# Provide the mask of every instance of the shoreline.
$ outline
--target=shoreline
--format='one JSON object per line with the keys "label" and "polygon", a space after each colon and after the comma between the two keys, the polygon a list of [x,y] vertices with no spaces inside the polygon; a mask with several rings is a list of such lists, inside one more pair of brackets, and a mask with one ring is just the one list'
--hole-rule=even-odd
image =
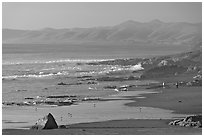
{"label": "shoreline", "polygon": [[[202,87],[182,87],[178,89],[174,88],[176,89],[169,88],[171,89],[156,89],[156,91],[159,93],[140,94],[146,98],[140,99],[133,97],[132,98],[133,102],[125,104],[126,105],[130,107],[142,106],[145,107],[145,106],[152,107],[157,107],[162,109],[173,110],[173,113],[178,114],[202,114],[202,102],[199,101],[202,100]],[[196,100],[191,100],[191,102],[188,102],[189,99],[194,98],[194,97],[198,99]],[[157,100],[157,102],[154,101]],[[170,95],[171,93],[171,97]]]}
{"label": "shoreline", "polygon": [[[116,129],[118,134],[174,134],[202,134],[202,129],[197,129],[178,127],[173,127],[168,126],[168,122],[173,118],[165,119],[134,119],[128,118],[130,119],[119,119],[115,120],[113,119],[102,121],[88,122],[84,122],[69,124],[70,128],[66,129],[59,129],[47,131],[35,131],[20,129],[2,129],[3,134],[40,134],[77,134],[104,134],[104,130],[107,131],[107,123],[109,123],[113,126],[115,122],[119,121],[123,123],[129,124],[130,120],[140,125],[143,123],[147,123],[141,127],[137,126],[131,127],[126,126],[126,127],[110,127],[108,134],[116,134]],[[154,89],[147,89],[141,88],[147,93],[142,93],[135,96],[122,96],[122,98],[131,102],[126,103],[122,104],[130,108],[135,107],[148,107],[159,108],[167,110],[172,110],[171,114],[183,114],[187,115],[192,114],[200,114],[199,110],[203,111],[200,108],[202,105],[192,110],[192,106],[191,108],[178,106],[178,104],[189,105],[185,102],[184,98],[188,99],[192,94],[191,90],[185,90],[188,89],[197,89],[197,92],[192,93],[197,93],[195,98],[201,97],[200,94],[202,94],[202,87],[182,87],[178,89],[174,88],[168,88],[162,89],[164,88]],[[179,100],[182,100],[182,103],[178,103],[178,98],[174,100],[173,105],[169,106],[172,102],[168,103],[168,101],[175,97],[175,95],[180,97]],[[199,102],[193,102],[192,105],[199,105],[200,98],[196,100]],[[150,127],[148,125],[152,123],[157,124],[161,127],[154,126]],[[136,131],[139,129],[144,129],[148,131],[146,132]],[[169,97],[169,100],[161,100],[164,97]],[[119,94],[127,93],[126,94],[132,92],[130,91],[127,92],[120,92]],[[102,102],[109,102],[110,100],[106,101],[102,101],[96,102],[96,104]],[[95,127],[97,124],[105,126],[103,127]],[[126,131],[119,133],[120,131],[118,129]],[[165,132],[158,132],[162,129]],[[113,96],[121,97],[117,94]],[[179,110],[184,107],[186,109]],[[85,123],[86,127],[82,127]],[[142,89],[138,89],[136,92]],[[92,132],[87,132],[90,130]],[[167,103],[163,102],[166,101]],[[138,129],[135,131],[133,130]],[[97,130],[98,131],[92,131]]]}
{"label": "shoreline", "polygon": [[[55,119],[58,120],[59,125],[65,124],[60,121],[60,116],[66,118],[66,114],[67,112],[71,113],[76,117],[70,118],[68,116],[68,123],[72,124],[88,122],[106,121],[109,120],[130,119],[138,119],[142,118],[143,120],[146,116],[146,119],[150,118],[151,119],[155,117],[156,119],[160,119],[160,117],[165,118],[170,118],[165,116],[166,114],[170,116],[170,117],[174,117],[170,114],[172,110],[162,110],[164,109],[146,107],[142,108],[142,113],[139,112],[139,107],[135,107],[133,110],[130,106],[125,106],[124,104],[133,102],[134,101],[128,97],[131,96],[141,97],[141,94],[149,94],[153,91],[149,90],[142,91],[138,91],[120,92],[119,94],[108,96],[106,101],[95,101],[81,102],[80,101],[78,105],[69,106],[53,107],[42,107],[38,108],[37,112],[33,109],[35,108],[30,106],[26,107],[10,107],[4,108],[3,113],[5,113],[3,119],[6,119],[13,118],[13,112],[15,112],[17,117],[15,119],[11,120],[7,123],[7,125],[13,121],[17,121],[12,123],[16,125],[19,123],[20,125],[24,124],[25,125],[29,125],[24,121],[27,119],[33,119],[31,124],[39,118],[43,117],[45,115],[49,112],[51,112],[55,115]],[[36,117],[30,117],[30,112],[34,113]],[[25,115],[23,119],[21,117],[22,112],[24,112],[24,116]],[[19,126],[21,127],[16,127],[18,128],[22,128],[23,126]],[[93,106],[93,104],[96,104],[96,107]],[[161,111],[161,114],[156,114]],[[24,123],[20,123],[23,120]],[[82,113],[83,114],[79,114],[77,113]],[[109,106],[108,108],[106,107]]]}

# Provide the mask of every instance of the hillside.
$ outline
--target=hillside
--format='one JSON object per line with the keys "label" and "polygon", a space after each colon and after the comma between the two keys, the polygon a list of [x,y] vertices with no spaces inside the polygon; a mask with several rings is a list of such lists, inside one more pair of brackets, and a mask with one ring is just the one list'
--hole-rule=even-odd
{"label": "hillside", "polygon": [[89,65],[102,65],[100,64],[107,65],[111,65],[130,66],[140,64],[144,68],[143,72],[141,76],[142,79],[156,78],[176,76],[185,74],[187,75],[191,74],[195,76],[200,75],[201,77],[202,73],[202,51],[200,50],[196,50],[194,51],[188,52],[171,55],[165,56],[160,56],[148,58],[125,59],[119,59],[108,61],[97,62],[89,63]]}
{"label": "hillside", "polygon": [[104,45],[102,44],[110,45],[108,44],[115,45],[119,44],[128,45],[137,45],[144,44],[150,47],[162,47],[174,45],[175,46],[184,46],[189,49],[197,48],[197,45],[200,45],[202,38],[202,24],[200,23],[195,24],[180,22],[171,23],[167,23],[157,20],[152,21],[143,23],[130,20],[114,26],[103,27],[85,28],[58,29],[48,28],[37,30],[24,30],[2,29],[2,40],[3,44],[61,44],[76,43],[74,44],[81,43],[94,43],[94,45]]}

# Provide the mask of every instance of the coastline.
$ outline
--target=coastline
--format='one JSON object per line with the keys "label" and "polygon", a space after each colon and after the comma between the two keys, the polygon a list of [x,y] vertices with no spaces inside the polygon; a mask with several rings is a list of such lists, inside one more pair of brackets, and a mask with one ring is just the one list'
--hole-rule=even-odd
{"label": "coastline", "polygon": [[[36,120],[46,115],[49,111],[54,115],[58,125],[67,125],[79,123],[94,122],[113,120],[126,119],[165,119],[172,118],[176,116],[180,116],[182,117],[185,115],[171,114],[172,110],[165,110],[157,108],[150,107],[136,107],[132,108],[123,104],[134,102],[130,97],[133,96],[137,97],[141,99],[141,94],[151,94],[153,90],[134,90],[136,91],[121,92],[115,95],[112,95],[106,98],[105,97],[105,101],[92,101],[82,102],[77,105],[66,106],[56,107],[39,107],[36,112],[34,107],[29,106],[19,107],[8,107],[3,109],[4,128],[19,128],[26,127],[30,126],[34,124]],[[66,113],[71,113],[74,117],[69,117]],[[140,108],[143,110],[141,112]]]}
{"label": "coastline", "polygon": [[[142,119],[131,119],[133,118],[126,119],[120,118],[122,119],[114,119],[98,121],[83,122],[70,124],[68,129],[59,129],[43,131],[37,131],[18,129],[3,129],[1,134],[59,134],[85,134],[105,134],[104,130],[107,131],[107,134],[202,134],[202,129],[187,128],[179,127],[172,127],[167,124],[173,119],[169,117],[170,118],[158,118],[148,119],[150,118]],[[187,90],[184,88],[175,89],[169,88],[171,89],[155,89],[153,90],[145,89],[145,92],[132,96],[128,95],[131,91],[126,92],[122,92],[116,95],[115,99],[122,99],[120,98],[130,101],[122,104],[130,108],[135,107],[133,108],[142,107],[147,107],[160,108],[165,109],[172,110],[171,113],[176,115],[181,114],[184,118],[184,115],[194,114],[201,113],[197,110],[202,110],[199,106],[196,110],[191,108],[184,107],[178,106],[178,102],[175,101],[173,106],[169,106],[169,103],[160,102],[164,96],[168,96],[170,99],[174,97],[180,93],[179,95],[182,95],[180,99],[184,100],[183,99],[191,96],[191,90]],[[201,92],[200,87],[189,87],[191,88],[196,88],[198,89],[196,97],[200,97]],[[126,126],[120,127],[113,127],[118,121],[122,126],[123,124]],[[183,110],[179,111],[177,110],[182,108],[186,108],[188,111]],[[100,103],[107,102],[111,102],[112,96],[109,101],[103,101]],[[119,96],[119,94],[127,94],[124,96]],[[192,106],[196,104],[199,102],[193,102]],[[190,94],[183,94],[184,92],[187,93],[186,90]],[[133,125],[129,125],[131,120]],[[184,106],[189,104],[183,103]],[[201,99],[196,99],[199,101]],[[120,102],[122,100],[117,100]],[[191,110],[190,113],[189,114],[189,110]],[[96,126],[101,125],[98,127]],[[168,100],[165,101],[168,102]],[[142,131],[139,130],[142,129]]]}
{"label": "coastline", "polygon": [[[202,128],[200,129],[178,127],[174,127],[167,125],[170,121],[176,118],[183,118],[188,115],[193,114],[198,114],[202,113],[202,95],[202,87],[179,87],[178,89],[174,86],[163,88],[162,89],[161,84],[164,80],[166,84],[167,83],[173,83],[179,80],[176,79],[170,80],[158,79],[152,83],[138,86],[134,87],[130,87],[127,92],[123,91],[113,95],[113,94],[106,98],[104,98],[104,101],[93,101],[83,102],[78,105],[63,107],[56,107],[44,108],[48,110],[46,110],[42,113],[40,113],[33,118],[31,123],[27,125],[16,128],[4,129],[2,130],[2,134],[6,135],[17,134],[83,134],[104,134],[106,130],[108,134],[202,134]],[[55,116],[56,112],[61,113],[63,109],[67,109],[71,111],[70,107],[71,108],[80,106],[81,108],[74,112],[75,115],[81,112],[84,112],[87,108],[82,105],[87,104],[89,105],[87,116],[81,115],[81,119],[82,118],[89,116],[90,119],[84,120],[74,119],[78,122],[71,122],[70,119],[64,123],[59,122],[60,114],[55,117],[58,122],[58,125],[69,125],[69,129],[60,129],[41,131],[35,131],[22,129],[18,129],[24,127],[28,128],[34,124],[37,119],[42,117],[46,115],[51,109]],[[109,115],[105,116],[103,112],[108,105],[110,113],[106,112]],[[94,118],[90,115],[94,113],[101,113],[101,116],[94,115],[95,120],[89,120]],[[113,127],[117,122],[126,126],[120,127]],[[144,115],[147,117],[142,117],[147,111],[151,115]],[[63,112],[61,116],[65,116],[68,111]],[[134,125],[129,125],[130,121],[134,121]],[[97,109],[92,107],[95,102]],[[139,112],[139,108],[142,108],[143,113]],[[18,123],[18,120],[16,123],[11,121],[10,124],[14,124]],[[116,117],[119,113],[122,117]],[[141,116],[135,119],[135,115]],[[33,112],[35,113],[33,108],[30,107]],[[155,118],[151,113],[155,113]],[[124,83],[128,83],[133,83],[128,81]],[[111,113],[111,117],[107,118]],[[101,127],[96,127],[101,124]],[[187,101],[191,99],[192,102]],[[105,104],[100,106],[99,104]],[[9,116],[4,114],[3,116]],[[21,126],[23,124],[19,122]],[[193,97],[194,101],[192,101]],[[10,117],[14,117],[13,115]],[[84,128],[84,124],[86,125]],[[113,109],[118,108],[115,110]]]}
{"label": "coastline", "polygon": [[173,113],[180,114],[189,114],[187,115],[194,114],[202,114],[202,101],[201,103],[202,97],[202,87],[181,87],[177,89],[175,88],[160,89],[158,90],[158,94],[142,94],[142,96],[146,97],[143,99],[134,99],[134,96],[132,99],[136,101],[134,102],[124,104],[131,107],[141,106],[156,107],[158,107],[159,108],[173,110]]}

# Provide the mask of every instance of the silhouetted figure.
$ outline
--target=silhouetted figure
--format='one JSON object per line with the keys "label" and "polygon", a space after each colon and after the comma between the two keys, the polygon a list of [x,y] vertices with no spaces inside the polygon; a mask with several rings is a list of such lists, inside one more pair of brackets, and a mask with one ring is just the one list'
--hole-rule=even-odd
{"label": "silhouetted figure", "polygon": [[165,82],[162,83],[163,87],[164,89],[165,87]]}
{"label": "silhouetted figure", "polygon": [[180,83],[176,82],[176,88],[178,88],[179,84]]}

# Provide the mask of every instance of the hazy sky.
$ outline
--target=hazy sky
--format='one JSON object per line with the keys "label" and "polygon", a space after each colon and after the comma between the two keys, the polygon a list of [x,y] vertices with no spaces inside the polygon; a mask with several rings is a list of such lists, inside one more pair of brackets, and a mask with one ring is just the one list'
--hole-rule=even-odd
{"label": "hazy sky", "polygon": [[63,3],[51,3],[47,2],[43,3],[40,2],[34,3],[29,2],[27,3],[20,2],[16,3],[12,2],[6,3],[4,1],[2,8],[2,22],[3,28],[24,29],[41,29],[46,27],[59,28],[87,27],[102,26],[110,26],[115,25],[127,20],[133,20],[142,22],[146,22],[150,21],[154,19],[158,19],[165,22],[189,22],[193,23],[198,22],[202,22],[202,3],[178,3],[166,2],[160,3],[156,2],[152,3],[148,2],[140,3],[142,2],[131,2],[123,3],[125,2],[103,3],[98,3],[100,2],[92,3],[87,2],[83,3],[69,3],[71,2]]}

